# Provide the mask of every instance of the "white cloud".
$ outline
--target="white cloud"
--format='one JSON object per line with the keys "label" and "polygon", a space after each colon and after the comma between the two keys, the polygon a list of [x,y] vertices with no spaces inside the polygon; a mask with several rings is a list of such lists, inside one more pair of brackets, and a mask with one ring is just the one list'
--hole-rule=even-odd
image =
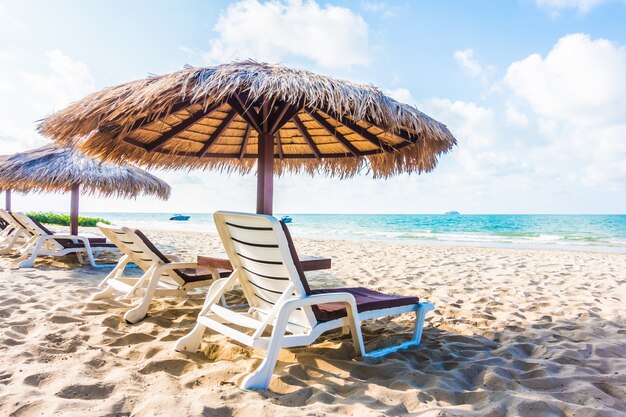
{"label": "white cloud", "polygon": [[436,98],[420,103],[419,108],[437,120],[444,121],[459,141],[461,146],[468,146],[474,149],[484,148],[495,143],[497,139],[496,126],[493,110],[489,108],[482,107],[472,102],[457,101],[453,101],[446,99]]}
{"label": "white cloud", "polygon": [[447,99],[435,98],[418,103],[410,91],[404,87],[390,90],[386,90],[385,93],[400,102],[412,105],[434,118],[445,123],[464,146],[474,149],[483,148],[493,144],[496,140],[496,122],[492,108],[482,107],[472,102],[454,101]]}
{"label": "white cloud", "polygon": [[7,9],[6,4],[0,3],[0,32],[6,31],[10,33],[20,31],[24,29],[25,27],[21,19],[16,16]]}
{"label": "white cloud", "polygon": [[483,66],[475,57],[474,49],[468,49],[454,51],[454,57],[455,59],[461,67],[469,76],[480,79],[483,83],[487,84],[495,71],[495,68],[488,66]]}
{"label": "white cloud", "polygon": [[529,120],[527,116],[516,108],[517,107],[510,102],[506,102],[506,117],[508,125],[514,127],[525,127],[529,124]]}
{"label": "white cloud", "polygon": [[397,89],[385,90],[384,93],[389,96],[401,103],[408,104],[415,106],[416,104],[416,100],[408,89],[404,88],[395,88]]}
{"label": "white cloud", "polygon": [[571,8],[579,11],[585,13],[602,4],[606,3],[611,0],[535,0],[537,5],[542,8],[547,9],[554,13],[558,13],[559,10]]}
{"label": "white cloud", "polygon": [[43,138],[36,133],[34,127],[28,128],[25,124],[17,122],[13,119],[2,117],[0,120],[0,154],[7,154],[24,150],[38,146],[43,143]]}
{"label": "white cloud", "polygon": [[35,121],[44,117],[55,109],[59,109],[95,89],[95,82],[88,67],[83,63],[74,60],[58,49],[46,52],[44,60],[42,56],[32,56],[33,61],[45,61],[44,65],[36,72],[32,70],[26,70],[29,66],[22,63],[18,56],[0,50],[0,93],[7,100],[0,100],[0,153],[8,153],[21,151],[41,145],[47,141],[37,134]]}
{"label": "white cloud", "polygon": [[262,3],[257,0],[243,0],[228,7],[225,13],[221,15],[213,29],[217,36],[209,41],[209,49],[203,56],[208,63],[220,63],[238,59],[250,58],[265,61],[276,62],[291,58],[305,58],[322,67],[336,69],[368,64],[370,60],[368,38],[368,27],[363,18],[347,8],[330,5],[321,5],[314,1],[290,0],[275,0]]}
{"label": "white cloud", "polygon": [[623,120],[626,116],[626,48],[604,39],[592,40],[587,34],[573,34],[561,38],[544,59],[540,54],[534,54],[509,66],[504,81],[515,95],[525,100],[539,116],[565,121],[572,124],[588,125]]}
{"label": "white cloud", "polygon": [[361,3],[364,10],[381,16],[387,18],[395,16],[397,12],[398,6],[391,5],[387,2],[381,1],[364,1]]}
{"label": "white cloud", "polygon": [[95,83],[92,75],[87,65],[79,61],[76,61],[59,50],[51,50],[46,52],[48,66],[51,72],[47,74],[43,74],[24,72],[22,76],[27,89],[36,96],[36,100],[32,100],[33,105],[40,111],[47,112],[64,107],[72,101],[79,99],[95,89]]}
{"label": "white cloud", "polygon": [[[529,120],[525,121],[516,114],[520,105],[526,107],[533,115],[522,115],[527,119],[533,116],[537,127],[536,133],[546,139],[542,144],[529,145],[529,155],[536,167],[543,166],[543,173],[557,176],[577,187],[601,187],[620,192],[626,190],[626,85],[626,48],[604,39],[593,40],[587,34],[575,34],[562,37],[545,57],[535,54],[510,65],[503,82],[515,96],[507,100],[507,119],[510,125],[519,127],[530,126]],[[529,141],[533,132],[528,131]]]}
{"label": "white cloud", "polygon": [[626,190],[626,123],[611,125],[583,126],[574,126],[561,122],[548,121],[541,124],[540,133],[544,135],[548,141],[544,147],[534,149],[534,158],[546,165],[550,165],[559,169],[572,175],[579,184],[586,186],[601,186],[605,188],[609,187]]}
{"label": "white cloud", "polygon": [[[484,107],[475,103],[441,98],[434,98],[418,102],[407,88],[398,88],[384,92],[396,100],[413,105],[435,119],[445,123],[458,140],[459,144],[452,154],[446,157],[446,161],[451,160],[453,167],[447,170],[445,174],[440,176],[440,180],[448,184],[468,186],[481,184],[489,178],[498,177],[504,177],[527,172],[530,168],[525,160],[526,156],[518,151],[502,123],[496,117],[494,110],[489,107]],[[518,124],[524,115],[518,112]]]}

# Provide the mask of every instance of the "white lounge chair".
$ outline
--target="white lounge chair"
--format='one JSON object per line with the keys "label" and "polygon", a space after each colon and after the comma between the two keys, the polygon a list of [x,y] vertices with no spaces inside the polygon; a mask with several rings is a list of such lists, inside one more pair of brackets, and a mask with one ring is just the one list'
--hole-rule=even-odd
{"label": "white lounge chair", "polygon": [[76,254],[79,263],[84,264],[83,256],[87,257],[90,265],[95,268],[114,266],[109,264],[96,264],[95,257],[102,251],[117,251],[116,246],[111,243],[106,241],[106,238],[54,233],[48,229],[35,219],[29,217],[22,213],[13,212],[12,215],[19,225],[32,235],[28,242],[19,249],[21,255],[16,261],[19,267],[24,268],[29,268],[33,266],[36,259],[40,256],[64,256],[70,254]]}
{"label": "white lounge chair", "polygon": [[[234,270],[228,278],[218,280],[211,287],[193,330],[187,335],[178,340],[174,348],[179,351],[198,351],[206,327],[248,346],[267,351],[265,358],[258,368],[243,380],[242,389],[267,389],[280,349],[312,344],[322,333],[339,328],[351,332],[357,355],[379,357],[420,343],[426,313],[434,308],[433,304],[419,301],[418,297],[388,295],[363,288],[344,288],[311,290],[299,263],[298,257],[286,225],[270,216],[228,212],[216,212],[214,218],[219,234]],[[404,313],[414,313],[416,317],[412,339],[399,345],[366,353],[364,347],[360,326],[362,320],[379,318]],[[250,307],[246,312],[238,312],[216,304],[221,296],[236,283],[240,284]],[[235,326],[250,329],[246,331],[238,330]],[[264,335],[271,326],[271,336]]]}
{"label": "white lounge chair", "polygon": [[11,232],[12,228],[12,221],[6,217],[5,213],[9,214],[6,210],[2,209],[0,209],[0,239],[2,239],[8,235]]}
{"label": "white lounge chair", "polygon": [[[135,323],[143,319],[147,314],[151,300],[155,296],[182,296],[192,289],[208,286],[222,275],[227,276],[231,271],[219,270],[200,266],[196,263],[182,262],[175,256],[163,254],[141,231],[123,227],[98,223],[99,227],[103,234],[117,246],[123,254],[117,265],[99,285],[103,290],[93,296],[92,300],[113,297],[116,290],[124,293],[122,299],[128,299],[133,296],[144,296],[139,304],[124,315],[126,322]],[[134,263],[145,272],[140,278],[122,276],[124,270],[129,262]]]}
{"label": "white lounge chair", "polygon": [[29,245],[34,239],[34,234],[30,232],[27,228],[17,221],[12,213],[5,210],[0,209],[0,215],[8,225],[0,234],[0,255],[9,254],[15,250],[19,250]]}

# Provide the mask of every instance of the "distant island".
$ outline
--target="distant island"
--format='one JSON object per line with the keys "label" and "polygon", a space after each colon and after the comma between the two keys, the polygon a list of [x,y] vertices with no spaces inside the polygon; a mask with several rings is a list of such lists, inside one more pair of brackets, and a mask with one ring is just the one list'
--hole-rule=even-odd
{"label": "distant island", "polygon": [[457,211],[447,211],[449,212],[445,212],[444,215],[459,215],[461,214]]}

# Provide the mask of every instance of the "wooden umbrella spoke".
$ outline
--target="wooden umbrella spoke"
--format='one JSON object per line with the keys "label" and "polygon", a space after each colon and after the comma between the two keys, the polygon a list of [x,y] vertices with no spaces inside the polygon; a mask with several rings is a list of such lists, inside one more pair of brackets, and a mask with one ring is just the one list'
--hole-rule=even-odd
{"label": "wooden umbrella spoke", "polygon": [[[271,132],[270,125],[270,119],[272,115],[273,110],[276,105],[277,97],[272,97],[270,102],[266,101],[261,103],[262,117],[262,126],[265,132]],[[283,102],[283,106],[279,106],[279,109],[285,105]]]}
{"label": "wooden umbrella spoke", "polygon": [[336,127],[332,126],[325,118],[315,111],[309,110],[306,112],[317,122],[332,136],[338,140],[354,157],[361,156],[361,152],[355,147],[350,142],[345,136],[338,131]]}
{"label": "wooden umbrella spoke", "polygon": [[[417,132],[414,134],[409,133],[407,130],[401,129],[396,129],[398,130],[388,131],[388,133],[398,137],[402,139],[409,144],[413,144],[417,142],[422,139],[422,134]],[[366,118],[363,120],[371,125],[375,126],[378,124]]]}
{"label": "wooden umbrella spoke", "polygon": [[296,115],[292,118],[298,130],[305,140],[315,156],[318,160],[322,158],[321,153],[318,148],[314,141],[308,132],[306,127],[298,117],[300,116]]}
{"label": "wooden umbrella spoke", "polygon": [[281,138],[280,131],[277,131],[275,134],[276,139],[277,143],[277,148],[279,157],[281,160],[284,159],[284,155]]}
{"label": "wooden umbrella spoke", "polygon": [[236,110],[232,109],[230,111],[213,133],[211,135],[209,139],[198,153],[197,156],[202,158],[206,154],[211,146],[218,140],[232,120],[236,114]]}
{"label": "wooden umbrella spoke", "polygon": [[145,149],[148,151],[153,151],[161,147],[177,135],[181,133],[208,116],[215,110],[220,107],[223,103],[216,103],[205,111],[204,110],[200,110],[184,121],[176,125],[159,137],[146,145]]}
{"label": "wooden umbrella spoke", "polygon": [[247,124],[240,150],[239,155],[239,159],[240,161],[244,159],[245,151],[250,137],[251,131],[251,125]]}
{"label": "wooden umbrella spoke", "polygon": [[269,117],[270,126],[269,131],[270,133],[274,133],[282,127],[281,121],[289,109],[291,107],[286,103],[282,101],[277,108]]}
{"label": "wooden umbrella spoke", "polygon": [[257,112],[250,106],[245,105],[245,104],[239,95],[235,94],[233,98],[229,99],[228,102],[246,122],[250,124],[258,133],[262,131],[261,127],[260,118]]}
{"label": "wooden umbrella spoke", "polygon": [[[174,104],[169,111],[165,113],[153,113],[140,118],[133,122],[131,126],[128,129],[128,134],[142,127],[156,122],[190,107],[195,104],[185,101]],[[114,123],[106,124],[99,127],[98,131],[102,133],[109,133],[109,132],[122,129],[122,126]]]}
{"label": "wooden umbrella spoke", "polygon": [[328,116],[332,119],[343,125],[355,133],[376,146],[381,149],[387,152],[392,152],[396,150],[395,146],[386,143],[380,140],[377,136],[370,132],[364,127],[360,126],[356,123],[344,117],[338,117]]}
{"label": "wooden umbrella spoke", "polygon": [[302,110],[302,106],[298,105],[288,105],[281,114],[281,117],[276,119],[270,129],[270,133],[274,133],[278,131],[290,120],[294,118],[296,114]]}

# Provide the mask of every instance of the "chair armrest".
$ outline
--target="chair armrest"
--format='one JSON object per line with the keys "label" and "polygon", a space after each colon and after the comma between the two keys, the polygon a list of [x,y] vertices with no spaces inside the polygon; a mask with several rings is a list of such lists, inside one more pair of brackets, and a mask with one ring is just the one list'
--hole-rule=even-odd
{"label": "chair armrest", "polygon": [[201,265],[205,267],[221,269],[228,270],[233,270],[233,267],[229,259],[217,256],[205,255],[198,256],[198,261]]}
{"label": "chair armrest", "polygon": [[47,239],[54,239],[52,240],[59,239],[83,240],[88,239],[82,236],[66,234],[56,234],[56,233],[52,235],[47,235],[41,236]]}
{"label": "chair armrest", "polygon": [[195,269],[206,268],[203,266],[199,265],[195,262],[172,262],[170,263],[164,264],[159,266],[158,268],[162,270],[181,269]]}
{"label": "chair armrest", "polygon": [[78,236],[71,235],[67,235],[57,234],[56,233],[52,235],[43,235],[42,237],[46,239],[78,239]]}
{"label": "chair armrest", "polygon": [[93,244],[93,245],[90,243],[88,238],[84,236],[65,234],[54,234],[52,235],[41,236],[45,239],[43,240],[49,240],[68,239],[74,241],[78,241],[82,242],[85,247],[91,249],[92,246],[96,246],[97,248],[97,244]]}
{"label": "chair armrest", "polygon": [[334,302],[339,302],[350,306],[354,306],[356,313],[356,301],[352,293],[343,292],[345,293],[337,292],[339,293],[321,294],[312,295],[301,298],[286,300],[285,305],[289,305],[290,308],[296,309],[302,307]]}

